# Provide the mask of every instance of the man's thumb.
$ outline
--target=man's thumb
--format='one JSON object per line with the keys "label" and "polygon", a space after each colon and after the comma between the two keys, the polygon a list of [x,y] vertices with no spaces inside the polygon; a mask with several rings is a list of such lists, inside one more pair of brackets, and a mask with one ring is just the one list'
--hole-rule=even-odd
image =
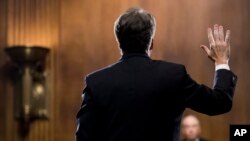
{"label": "man's thumb", "polygon": [[199,46],[207,53],[208,56],[210,54],[210,50],[207,46],[203,45]]}

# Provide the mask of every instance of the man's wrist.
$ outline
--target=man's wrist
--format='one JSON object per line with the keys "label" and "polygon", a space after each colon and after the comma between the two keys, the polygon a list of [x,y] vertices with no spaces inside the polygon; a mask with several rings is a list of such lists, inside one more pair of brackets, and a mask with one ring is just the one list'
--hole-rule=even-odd
{"label": "man's wrist", "polygon": [[228,66],[228,60],[223,60],[219,61],[215,61],[215,65],[227,64]]}

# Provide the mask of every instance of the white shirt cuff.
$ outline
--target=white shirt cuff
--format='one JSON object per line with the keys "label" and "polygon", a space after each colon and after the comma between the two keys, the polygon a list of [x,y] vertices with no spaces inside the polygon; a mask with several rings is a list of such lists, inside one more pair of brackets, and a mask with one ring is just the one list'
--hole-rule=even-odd
{"label": "white shirt cuff", "polygon": [[230,70],[230,68],[228,64],[218,64],[220,65],[216,65],[215,68],[216,71],[222,69]]}

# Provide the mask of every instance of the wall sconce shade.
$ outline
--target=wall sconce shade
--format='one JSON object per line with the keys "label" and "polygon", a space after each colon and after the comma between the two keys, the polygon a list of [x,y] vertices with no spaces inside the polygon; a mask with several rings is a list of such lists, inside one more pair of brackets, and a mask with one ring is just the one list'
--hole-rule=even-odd
{"label": "wall sconce shade", "polygon": [[5,50],[12,60],[19,65],[25,65],[29,64],[31,65],[44,60],[49,52],[49,49],[47,48],[36,46],[31,47],[21,46],[16,46],[12,47],[9,47],[5,49]]}

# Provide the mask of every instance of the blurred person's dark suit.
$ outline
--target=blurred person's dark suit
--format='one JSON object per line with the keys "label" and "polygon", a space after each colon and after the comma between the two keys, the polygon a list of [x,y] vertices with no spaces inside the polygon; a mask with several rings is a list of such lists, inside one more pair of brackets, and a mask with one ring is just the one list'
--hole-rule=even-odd
{"label": "blurred person's dark suit", "polygon": [[[196,141],[210,141],[208,140],[201,138]],[[186,140],[181,140],[184,141],[188,141]]]}
{"label": "blurred person's dark suit", "polygon": [[153,60],[145,53],[124,53],[121,59],[116,63],[105,68],[88,75],[86,78],[86,86],[83,92],[83,100],[80,111],[77,113],[78,124],[76,136],[76,141],[179,141],[179,126],[182,114],[185,108],[190,108],[198,112],[210,115],[216,115],[228,112],[232,106],[232,100],[236,82],[236,76],[230,70],[220,69],[216,71],[214,79],[214,85],[213,89],[197,83],[191,79],[183,65],[157,60]]}

